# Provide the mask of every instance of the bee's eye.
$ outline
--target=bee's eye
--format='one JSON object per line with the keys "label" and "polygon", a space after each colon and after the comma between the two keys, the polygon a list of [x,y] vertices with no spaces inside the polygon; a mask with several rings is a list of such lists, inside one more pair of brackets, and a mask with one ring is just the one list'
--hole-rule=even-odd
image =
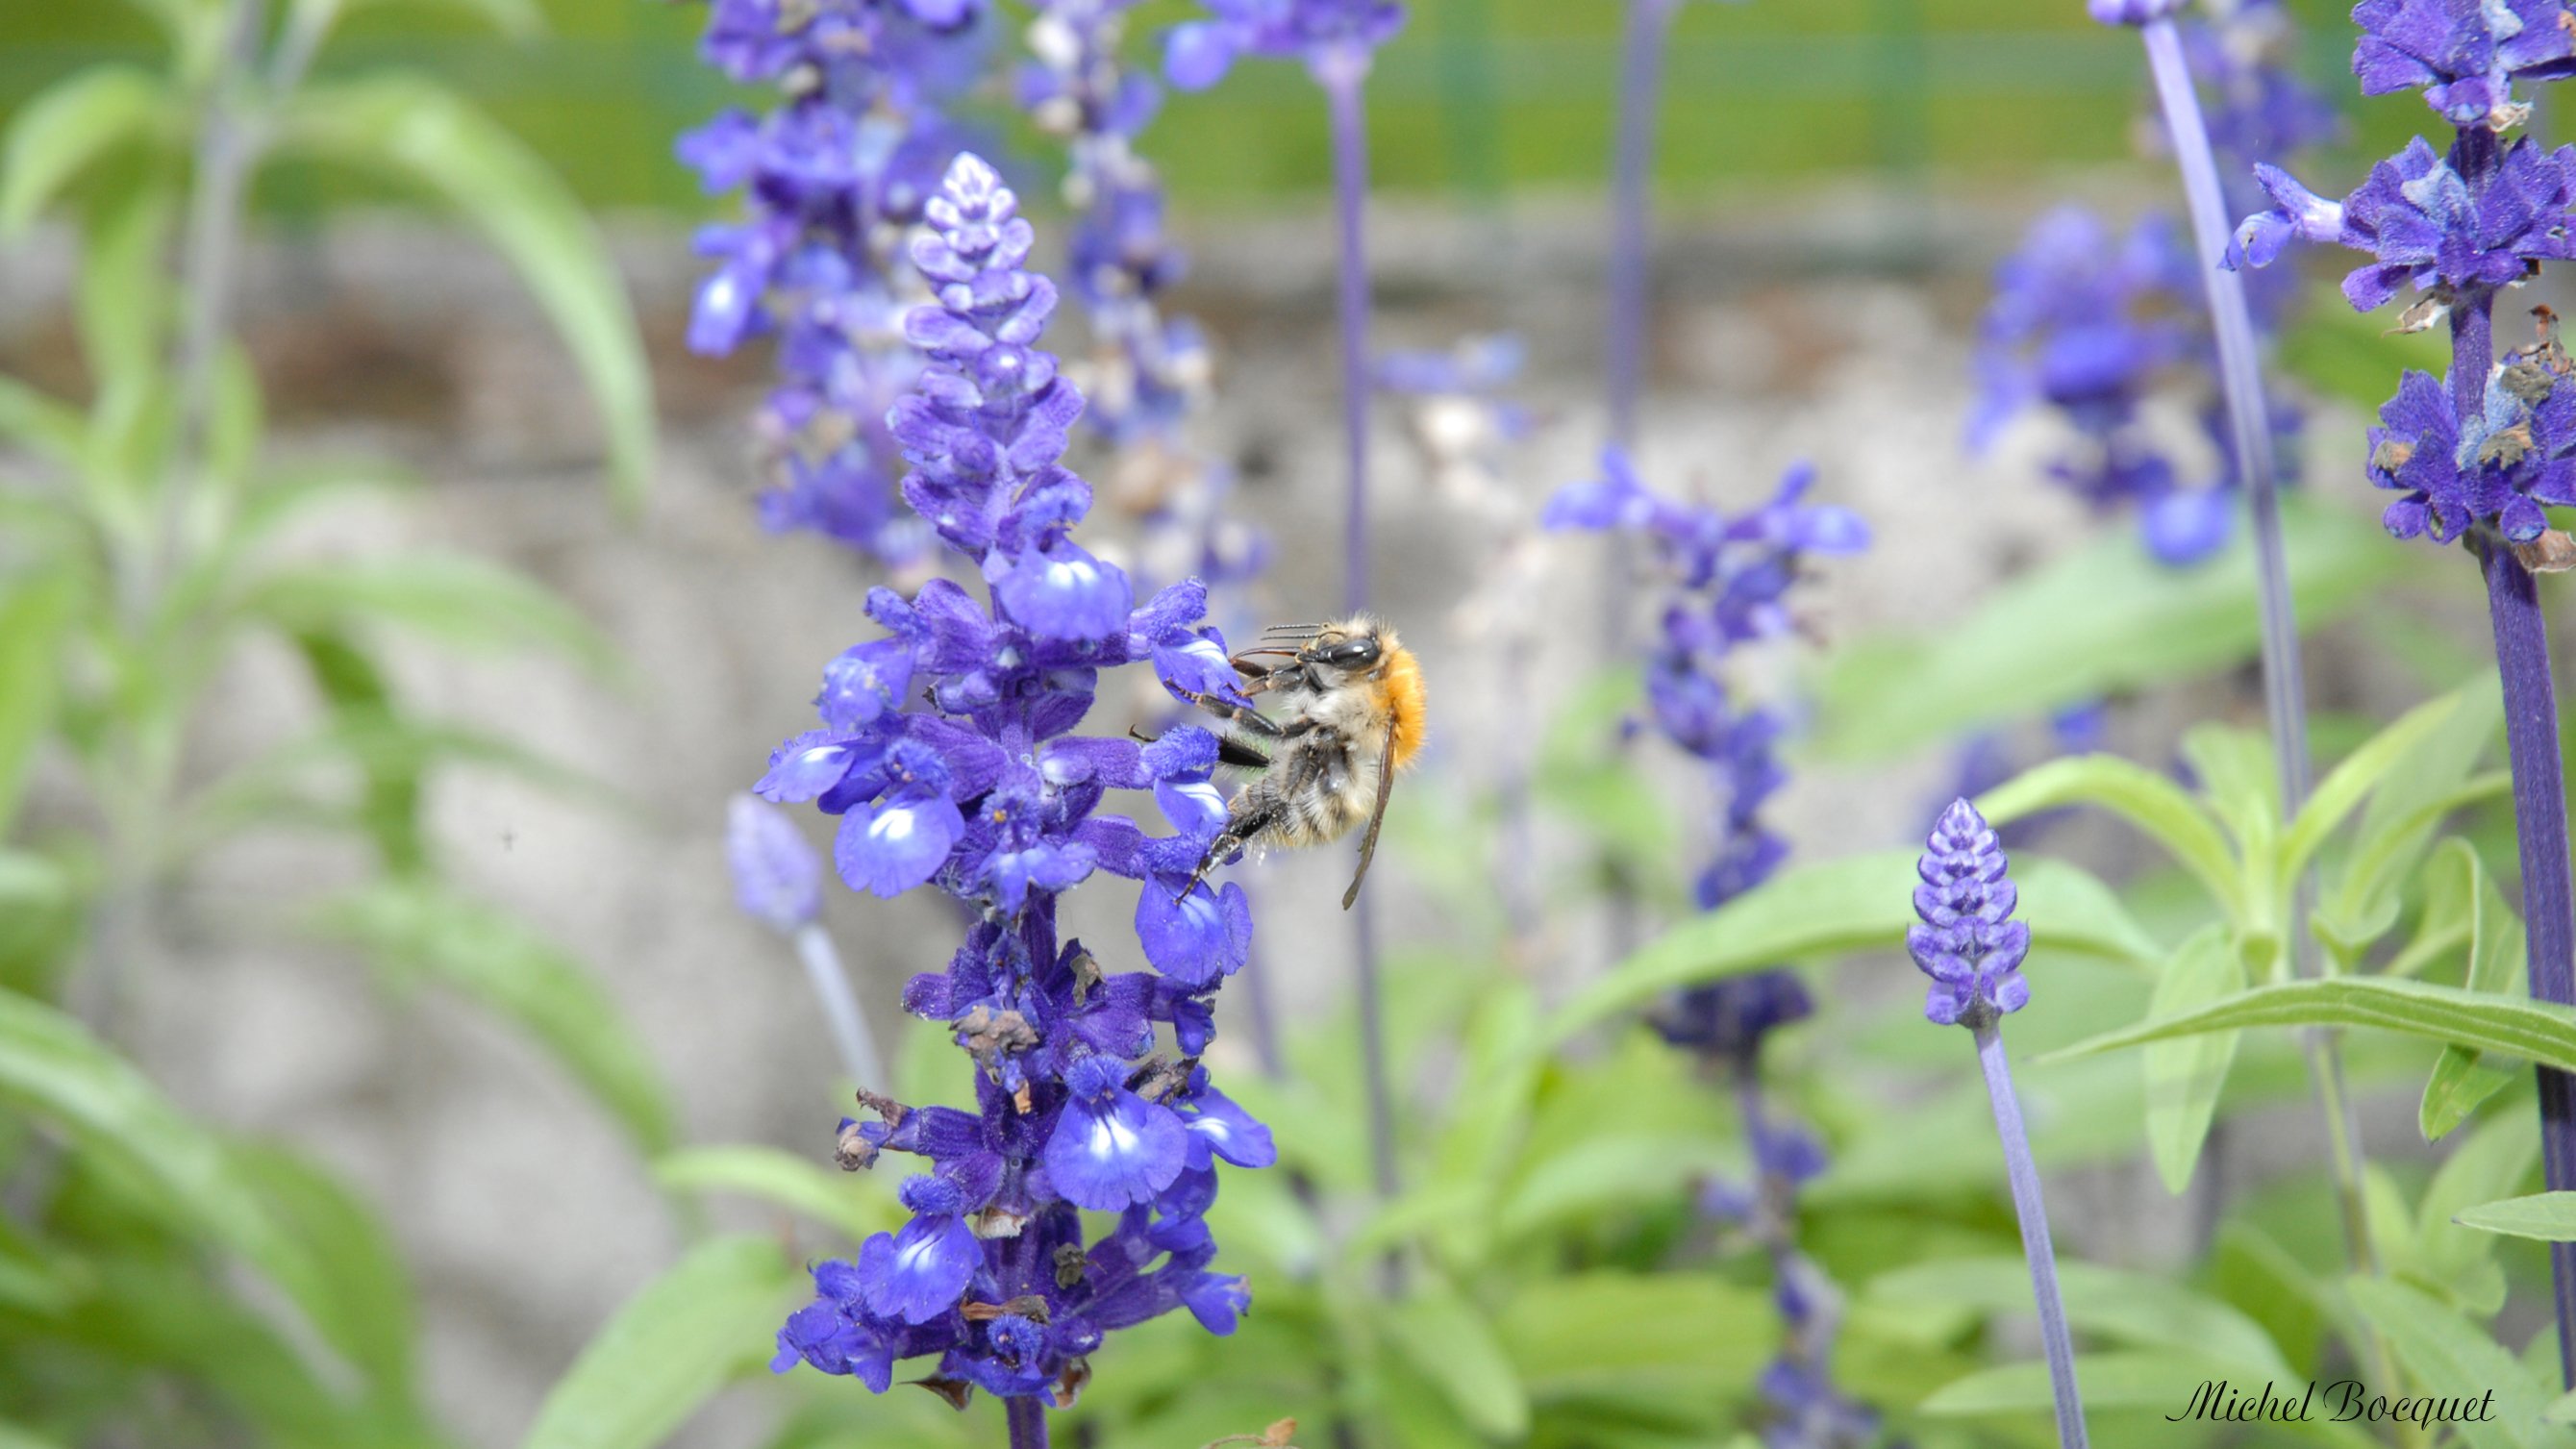
{"label": "bee's eye", "polygon": [[1381,653],[1380,645],[1375,638],[1362,637],[1349,640],[1329,646],[1320,653],[1323,662],[1340,669],[1366,668],[1377,662]]}

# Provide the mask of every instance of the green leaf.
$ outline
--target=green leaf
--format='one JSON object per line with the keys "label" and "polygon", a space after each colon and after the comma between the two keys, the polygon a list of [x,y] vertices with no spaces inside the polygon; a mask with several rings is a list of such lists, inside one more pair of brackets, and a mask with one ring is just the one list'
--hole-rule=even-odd
{"label": "green leaf", "polygon": [[663,1156],[652,1165],[656,1182],[676,1191],[736,1193],[754,1197],[822,1223],[855,1241],[902,1226],[909,1216],[886,1190],[869,1190],[875,1180],[826,1169],[785,1151],[763,1146],[738,1145],[681,1150]]}
{"label": "green leaf", "polygon": [[[2288,1379],[2292,1370],[2267,1333],[2238,1309],[2160,1276],[2123,1271],[2068,1258],[2059,1264],[2062,1298],[2072,1327],[2134,1347],[2185,1352],[2226,1363],[2241,1376]],[[1999,1256],[1926,1262],[1880,1274],[1867,1285],[1867,1301],[1899,1313],[1918,1312],[1928,1307],[1966,1308],[1984,1316],[2029,1315],[2034,1310],[2029,1270],[2024,1258]]]}
{"label": "green leaf", "polygon": [[458,645],[534,646],[554,650],[604,675],[616,670],[617,649],[551,591],[528,578],[473,556],[408,552],[400,556],[349,563],[308,562],[284,566],[253,583],[237,606],[241,612],[293,634],[372,623],[393,624]]}
{"label": "green leaf", "polygon": [[392,8],[407,3],[423,7],[451,10],[480,18],[505,37],[520,41],[542,34],[545,29],[545,17],[535,0],[350,0],[351,11],[369,8]]}
{"label": "green leaf", "polygon": [[[2454,837],[2438,848],[2427,872],[2427,925],[2431,924],[2436,884],[2445,898],[2466,903],[2470,919],[2470,963],[2465,982],[2466,990],[2503,997],[2513,995],[2524,963],[2525,931],[2482,866],[2475,850],[2465,841]],[[2419,1125],[2428,1141],[2438,1140],[2515,1079],[2516,1073],[2503,1064],[2486,1061],[2481,1053],[2453,1044],[2444,1047],[2426,1083],[2419,1107]]]}
{"label": "green leaf", "polygon": [[39,747],[53,730],[60,680],[60,653],[79,596],[69,576],[45,574],[18,580],[0,599],[0,838],[6,838],[21,800],[25,781]]}
{"label": "green leaf", "polygon": [[2331,978],[2264,985],[2185,1014],[2099,1035],[2038,1058],[2046,1063],[2193,1034],[2262,1026],[2366,1026],[2530,1059],[2566,1070],[2576,1070],[2576,1008],[2505,998],[2422,982],[2373,978]]}
{"label": "green leaf", "polygon": [[0,376],[0,436],[15,440],[23,447],[57,465],[75,465],[82,455],[86,426],[78,411],[15,379]]}
{"label": "green leaf", "polygon": [[1386,1330],[1393,1342],[1446,1397],[1462,1419],[1488,1436],[1515,1441],[1528,1432],[1532,1410],[1515,1367],[1483,1315],[1443,1282],[1426,1276],[1412,1294],[1389,1309]]}
{"label": "green leaf", "polygon": [[1526,1277],[1496,1318],[1494,1329],[1530,1394],[1538,1400],[1633,1392],[1641,1382],[1671,1382],[1702,1390],[1713,1384],[1749,1383],[1771,1356],[1779,1336],[1777,1317],[1765,1294],[1706,1274],[1674,1272],[1640,1275],[1598,1270]]}
{"label": "green leaf", "polygon": [[2510,792],[2510,775],[2502,771],[2475,777],[2476,765],[2496,735],[2501,716],[2501,695],[2492,672],[2484,672],[2449,695],[2456,705],[2433,731],[2417,740],[2372,792],[2348,851],[2329,879],[2317,916],[2319,934],[2351,966],[2399,919],[2405,882],[2431,849],[2442,821],[2457,810]]}
{"label": "green leaf", "polygon": [[544,1400],[521,1449],[646,1449],[659,1444],[727,1383],[759,1370],[771,1355],[778,1328],[806,1287],[775,1241],[753,1236],[726,1236],[704,1242],[619,1309]]}
{"label": "green leaf", "polygon": [[231,1160],[274,1218],[314,1259],[322,1292],[312,1307],[316,1325],[343,1355],[366,1375],[375,1394],[407,1406],[413,1397],[415,1309],[411,1286],[395,1243],[367,1204],[329,1172],[280,1145],[235,1144]]}
{"label": "green leaf", "polygon": [[[1642,1008],[1671,990],[1791,962],[1824,959],[1864,950],[1901,948],[1913,915],[1912,891],[1919,882],[1914,851],[1887,851],[1797,867],[1714,911],[1694,916],[1663,934],[1583,990],[1547,1021],[1548,1041],[1558,1042],[1602,1022]],[[2110,888],[2076,867],[2039,857],[2015,863],[2023,918],[2030,922],[2035,949],[2079,952],[2146,968],[2161,962],[2165,952],[2130,918]]]}
{"label": "green leaf", "polygon": [[167,111],[164,86],[153,74],[127,64],[99,64],[74,72],[20,105],[0,144],[0,242],[20,238],[45,206],[88,165],[127,140],[152,134],[163,124]]}
{"label": "green leaf", "polygon": [[2488,1233],[2551,1242],[2576,1242],[2576,1191],[2553,1191],[2484,1203],[2453,1213],[2451,1221],[2461,1226]]}
{"label": "green leaf", "polygon": [[[1882,757],[1945,740],[1983,724],[2044,714],[2069,703],[2212,671],[2257,654],[2259,624],[2250,546],[2241,533],[2229,550],[2196,569],[2174,570],[2156,564],[2130,531],[2116,530],[1999,587],[1968,616],[1920,636],[1872,638],[1838,651],[1820,686],[1817,749],[1839,758]],[[2282,500],[2295,605],[2303,628],[2316,629],[2359,603],[2404,569],[2374,521],[2318,501],[2293,495]]]}
{"label": "green leaf", "polygon": [[[2080,1396],[2088,1411],[2144,1408],[2168,1413],[2185,1407],[2199,1385],[2221,1369],[2232,1368],[2203,1355],[2168,1352],[2109,1352],[2077,1355],[2075,1366]],[[1939,1417],[1973,1417],[2054,1411],[2054,1396],[2046,1362],[2030,1361],[1996,1366],[1969,1374],[1937,1390],[1918,1407],[1923,1414]]]}
{"label": "green leaf", "polygon": [[669,1149],[675,1134],[673,1110],[660,1074],[609,995],[577,960],[507,913],[458,895],[427,879],[390,879],[338,898],[321,909],[315,922],[325,933],[358,945],[394,972],[447,984],[520,1023],[612,1111],[649,1155]]}
{"label": "green leaf", "polygon": [[33,1433],[0,1420],[0,1449],[67,1449],[58,1440],[41,1438]]}
{"label": "green leaf", "polygon": [[2314,788],[2281,842],[2279,879],[2295,880],[2346,818],[2401,765],[2413,759],[2418,746],[2439,736],[2444,725],[2462,708],[2457,692],[2430,700],[2405,713],[2339,762]]}
{"label": "green leaf", "polygon": [[2462,1419],[2451,1430],[2473,1449],[2530,1449],[2560,1441],[2559,1435],[2542,1427],[2542,1417],[2556,1395],[2531,1377],[2511,1354],[2462,1316],[2431,1296],[2391,1280],[2357,1277],[2347,1280],[2346,1291],[2357,1312],[2384,1336],[2421,1393],[2437,1397],[2467,1396],[2473,1401],[2490,1389],[2494,1395],[2492,1419],[2482,1421]]}
{"label": "green leaf", "polygon": [[2500,1113],[2482,1124],[2449,1154],[2424,1189],[2414,1229],[2414,1258],[2421,1266],[2422,1285],[2476,1316],[2490,1316],[2502,1309],[2508,1288],[2501,1268],[2494,1260],[2495,1238],[2459,1227],[2452,1219],[2476,1205],[2517,1192],[2536,1175],[2540,1150],[2535,1112]]}
{"label": "green leaf", "polygon": [[613,479],[624,503],[639,504],[650,481],[654,446],[653,401],[640,335],[612,256],[573,196],[518,139],[461,98],[423,78],[381,74],[338,84],[311,86],[287,108],[284,141],[366,171],[397,170],[443,196],[509,258],[572,352],[604,421]]}
{"label": "green leaf", "polygon": [[[2149,1044],[2143,1051],[2147,1132],[2157,1172],[2169,1192],[2180,1195],[2190,1183],[2235,1055],[2238,1033],[2223,1031]],[[2243,991],[2246,985],[2244,966],[2226,926],[2212,923],[2187,941],[2160,974],[2148,1010],[2150,1020],[2179,1015]]]}
{"label": "green leaf", "polygon": [[172,227],[173,199],[163,187],[136,187],[102,201],[90,222],[82,251],[76,311],[87,368],[100,385],[90,421],[92,465],[109,461],[102,450],[116,443],[120,461],[130,468],[139,464],[137,439],[150,436],[151,384],[162,367],[174,286],[164,267]]}
{"label": "green leaf", "polygon": [[2201,884],[2231,917],[2241,912],[2243,894],[2240,867],[2223,834],[2202,805],[2164,776],[2113,754],[2090,754],[2047,761],[1987,793],[1977,804],[1992,823],[2002,825],[2053,809],[2090,804],[2115,814],[2154,841]]}
{"label": "green leaf", "polygon": [[0,991],[0,1098],[53,1124],[99,1158],[151,1187],[151,1200],[187,1231],[219,1243],[259,1270],[318,1323],[329,1322],[334,1292],[305,1248],[273,1218],[225,1151],[203,1127],[185,1117],[132,1065],[108,1048],[67,1013],[14,993]]}

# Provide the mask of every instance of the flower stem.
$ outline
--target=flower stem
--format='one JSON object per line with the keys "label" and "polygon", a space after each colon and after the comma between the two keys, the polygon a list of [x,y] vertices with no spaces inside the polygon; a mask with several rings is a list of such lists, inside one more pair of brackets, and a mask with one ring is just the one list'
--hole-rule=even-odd
{"label": "flower stem", "polygon": [[807,922],[795,934],[795,943],[847,1074],[859,1086],[881,1092],[891,1085],[866,1025],[864,1015],[834,943],[818,923]]}
{"label": "flower stem", "polygon": [[1009,1449],[1049,1449],[1049,1431],[1043,1403],[1034,1397],[1011,1397],[1004,1400],[1008,1430]]}
{"label": "flower stem", "polygon": [[[1368,185],[1363,89],[1372,59],[1367,48],[1350,44],[1318,55],[1312,70],[1327,95],[1330,110],[1339,238],[1339,314],[1342,350],[1348,489],[1345,535],[1345,602],[1354,613],[1367,605],[1369,593],[1368,473],[1369,369],[1369,276],[1365,249],[1364,216]],[[1363,892],[1354,910],[1357,1009],[1369,1122],[1373,1183],[1381,1197],[1393,1198],[1398,1185],[1394,1147],[1392,1096],[1388,1080],[1373,899]]]}
{"label": "flower stem", "polygon": [[1652,155],[1660,91],[1664,43],[1675,12],[1674,0],[1631,0],[1627,10],[1618,97],[1608,288],[1607,372],[1610,443],[1622,449],[1632,448],[1642,381],[1650,275],[1650,200]]}
{"label": "flower stem", "polygon": [[2062,1449],[2083,1449],[2088,1439],[2074,1371],[2072,1346],[2059,1286],[2040,1183],[1997,1024],[1990,1016],[1972,1028],[2006,1161],[2007,1172],[2033,1286],[2051,1380]]}
{"label": "flower stem", "polygon": [[[2238,466],[2252,523],[2266,715],[2285,820],[2298,812],[2309,790],[2309,769],[2301,649],[2289,579],[2277,488],[2281,478],[2256,336],[2241,274],[2223,265],[2231,224],[2205,122],[2177,29],[2168,17],[2142,26],[2142,36],[2188,202]],[[2349,1259],[2366,1272],[2378,1271],[2363,1212],[2362,1163],[2358,1129],[2341,1086],[2344,1077],[2338,1036],[2315,1030],[2302,1035],[2302,1043],[2327,1127],[2330,1155]],[[2294,970],[2303,977],[2323,971],[2314,940],[2304,927],[2312,909],[2313,879],[2305,874],[2291,884],[2291,919],[2282,924]]]}
{"label": "flower stem", "polygon": [[[2576,969],[2571,969],[2571,938],[2576,936],[2576,909],[2571,909],[2569,844],[2557,714],[2545,621],[2531,574],[2499,540],[2479,539],[2503,691],[2520,861],[2530,989],[2535,999],[2576,1005]],[[2545,1182],[2552,1192],[2576,1189],[2576,1077],[2545,1067],[2537,1071]],[[2576,1389],[2576,1244],[2552,1243],[2550,1253],[2563,1385]]]}

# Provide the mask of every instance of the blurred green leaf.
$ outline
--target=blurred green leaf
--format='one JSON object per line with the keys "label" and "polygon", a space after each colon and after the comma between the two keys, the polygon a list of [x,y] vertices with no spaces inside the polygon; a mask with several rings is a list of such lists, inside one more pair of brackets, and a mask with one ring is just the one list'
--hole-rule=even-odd
{"label": "blurred green leaf", "polygon": [[1495,1318],[1495,1332],[1531,1396],[1537,1400],[1634,1392],[1643,1380],[1668,1379],[1708,1392],[1721,1385],[1748,1384],[1772,1355],[1779,1336],[1778,1320],[1765,1294],[1703,1273],[1669,1272],[1648,1275],[1597,1270],[1525,1278]]}
{"label": "blurred green leaf", "polygon": [[[2191,1182],[2236,1050],[2237,1032],[2214,1032],[2150,1044],[2143,1051],[2147,1134],[2158,1175],[2168,1191],[2179,1196]],[[2190,938],[2174,955],[2158,978],[2148,1010],[2150,1019],[2175,1016],[2225,998],[2246,988],[2244,965],[2225,926],[2215,923]]]}
{"label": "blurred green leaf", "polygon": [[2053,809],[2089,805],[2111,812],[2151,839],[2199,882],[2231,917],[2240,914],[2244,904],[2241,871],[2235,855],[2210,814],[2191,795],[2163,775],[2112,754],[2089,754],[2050,760],[1993,789],[1977,803],[1990,822],[2001,825]]}
{"label": "blurred green leaf", "polygon": [[69,1449],[58,1441],[39,1437],[33,1433],[16,1427],[4,1421],[0,1421],[0,1449]]}
{"label": "blurred green leaf", "polygon": [[[2080,1395],[2088,1411],[2143,1408],[2172,1413],[2188,1404],[2200,1384],[2236,1368],[2205,1355],[2162,1351],[2080,1353],[2074,1362]],[[1996,1366],[1973,1373],[1938,1390],[1918,1407],[1925,1415],[1958,1417],[2053,1412],[2054,1397],[2046,1362],[2027,1361]]]}
{"label": "blurred green leaf", "polygon": [[2444,738],[2443,729],[2462,708],[2461,695],[2457,692],[2430,699],[2395,720],[2338,763],[2319,781],[2295,816],[2281,844],[2280,880],[2295,880],[2355,809],[2392,777],[2393,772],[2415,760],[2418,748],[2427,742]]}
{"label": "blurred green leaf", "polygon": [[2395,1281],[2357,1276],[2347,1280],[2346,1291],[2355,1308],[2387,1341],[2422,1393],[2438,1397],[2494,1395],[2492,1419],[2480,1421],[2462,1418],[2451,1430],[2474,1449],[2530,1449],[2563,1442],[2563,1435],[2543,1426],[2542,1416],[2557,1394],[2532,1378],[2515,1358],[2478,1327],[2433,1297]]}
{"label": "blurred green leaf", "polygon": [[417,7],[450,10],[482,19],[504,36],[514,39],[526,39],[543,33],[546,27],[544,15],[535,0],[350,0],[349,7],[352,12],[377,8],[394,8],[408,4]]}
{"label": "blurred green leaf", "polygon": [[2576,1242],[2576,1191],[2554,1191],[2484,1203],[2455,1212],[2450,1220],[2460,1226],[2488,1233],[2551,1242]]}
{"label": "blurred green leaf", "polygon": [[[2435,898],[2463,904],[2469,918],[2469,965],[2464,986],[2469,991],[2499,996],[2515,996],[2525,959],[2525,930],[2484,868],[2472,845],[2454,837],[2442,843],[2428,866],[2426,928],[2435,926]],[[2454,1044],[2445,1045],[2428,1078],[2419,1105],[2419,1125],[2428,1141],[2440,1140],[2480,1105],[2515,1080],[2516,1072],[2505,1064],[2486,1061],[2482,1053]]]}
{"label": "blurred green leaf", "polygon": [[281,1145],[246,1143],[233,1146],[230,1159],[273,1218],[313,1258],[321,1291],[310,1307],[325,1335],[365,1374],[375,1395],[397,1406],[413,1404],[416,1312],[411,1285],[394,1241],[368,1205],[328,1171]]}
{"label": "blurred green leaf", "polygon": [[408,552],[400,556],[348,563],[302,563],[282,566],[252,584],[238,606],[243,613],[291,633],[369,624],[395,625],[455,644],[529,646],[550,649],[605,675],[615,670],[616,648],[552,592],[532,580],[477,557]]}
{"label": "blurred green leaf", "polygon": [[1483,1433],[1504,1440],[1518,1439],[1528,1431],[1531,1413],[1527,1394],[1513,1364],[1484,1315],[1444,1282],[1426,1275],[1411,1294],[1386,1310],[1386,1333],[1422,1374],[1444,1394],[1460,1417]]}
{"label": "blurred green leaf", "polygon": [[777,1330],[806,1288],[803,1280],[774,1241],[753,1236],[726,1236],[706,1241],[621,1307],[547,1396],[521,1449],[647,1449],[661,1442],[729,1382],[759,1370],[771,1356]]}
{"label": "blurred green leaf", "polygon": [[27,774],[41,745],[53,730],[60,680],[60,651],[73,620],[77,591],[67,574],[45,573],[0,582],[0,838],[5,838],[16,815]]}
{"label": "blurred green leaf", "polygon": [[[2071,1326],[2134,1347],[2188,1353],[2228,1365],[2231,1372],[2251,1378],[2290,1379],[2294,1374],[2278,1348],[2258,1324],[2230,1305],[2164,1278],[2069,1259],[2059,1262],[2062,1295]],[[1869,1280],[1866,1299],[1896,1311],[1933,1306],[1969,1308],[1982,1316],[2029,1315],[2034,1310],[2028,1262],[2014,1256],[1937,1260],[1898,1269]]]}
{"label": "blurred green leaf", "polygon": [[510,259],[571,350],[603,419],[613,480],[625,504],[639,505],[650,481],[654,446],[653,400],[640,336],[618,272],[596,228],[563,186],[517,138],[454,94],[419,76],[381,75],[309,87],[286,111],[283,143],[365,170],[393,168],[440,194]]}
{"label": "blurred green leaf", "polygon": [[2171,1019],[2151,1021],[2095,1037],[2041,1057],[2043,1064],[2198,1033],[2262,1026],[2334,1026],[2371,1027],[2530,1059],[2576,1071],[2576,1008],[2500,997],[2422,982],[2373,978],[2335,978],[2268,984]]}
{"label": "blurred green leaf", "polygon": [[83,453],[86,424],[77,410],[17,380],[0,375],[0,437],[11,438],[31,452],[55,464],[65,466],[76,464]]}
{"label": "blurred green leaf", "polygon": [[[1902,946],[1913,912],[1917,852],[1900,850],[1860,855],[1796,868],[1710,912],[1694,916],[1667,931],[1577,994],[1544,1022],[1547,1041],[1560,1041],[1599,1023],[1642,1008],[1668,991],[1779,965]],[[2163,952],[2130,918],[2107,886],[2076,867],[2043,858],[2026,858],[2014,867],[2023,910],[2038,948],[2079,952],[2146,967],[2162,962]]]}
{"label": "blurred green leaf", "polygon": [[321,931],[360,947],[398,976],[434,981],[459,990],[520,1023],[612,1111],[648,1154],[657,1155],[671,1147],[675,1132],[673,1111],[661,1076],[608,994],[576,959],[507,913],[426,879],[397,877],[358,890],[326,904],[315,917]]}
{"label": "blurred green leaf", "polygon": [[703,1193],[735,1193],[753,1197],[819,1222],[855,1241],[900,1227],[910,1216],[886,1190],[869,1190],[870,1180],[820,1166],[779,1149],[762,1146],[738,1145],[680,1150],[661,1157],[653,1165],[654,1180],[667,1189]]}
{"label": "blurred green leaf", "polygon": [[[2003,585],[1966,617],[1924,636],[1872,638],[1838,651],[1820,685],[1816,750],[1837,758],[1881,757],[1946,740],[1979,725],[2042,714],[2066,704],[2222,668],[2257,653],[2259,621],[2250,548],[2243,530],[2228,550],[2192,570],[2172,570],[2156,563],[2130,531],[2117,530]],[[2360,603],[2409,566],[2374,522],[2294,494],[2282,500],[2295,605],[2302,627],[2313,631]]]}
{"label": "blurred green leaf", "polygon": [[2414,1228],[2414,1258],[2421,1266],[2421,1285],[2474,1315],[2489,1316],[2502,1309],[2508,1289],[2504,1274],[2495,1260],[2496,1238],[2460,1226],[2453,1220],[2460,1213],[2515,1192],[2536,1175],[2540,1153],[2536,1112],[2525,1110],[2491,1116],[2450,1153],[2425,1187]]}
{"label": "blurred green leaf", "polygon": [[50,201],[88,165],[127,140],[150,135],[166,121],[166,85],[151,73],[123,64],[99,64],[74,72],[20,105],[0,143],[0,242],[20,237]]}
{"label": "blurred green leaf", "polygon": [[157,1204],[179,1222],[221,1244],[261,1271],[321,1327],[329,1328],[336,1304],[332,1288],[305,1247],[270,1214],[228,1155],[204,1129],[181,1114],[139,1071],[92,1036],[76,1019],[49,1006],[9,992],[0,992],[0,1097],[56,1125],[80,1144],[153,1186]]}
{"label": "blurred green leaf", "polygon": [[81,253],[81,268],[75,300],[84,358],[100,393],[91,415],[89,455],[94,469],[115,462],[141,472],[144,448],[136,441],[153,433],[142,421],[151,413],[153,383],[162,368],[174,286],[164,267],[173,214],[173,197],[166,188],[138,186],[102,200],[90,220]]}

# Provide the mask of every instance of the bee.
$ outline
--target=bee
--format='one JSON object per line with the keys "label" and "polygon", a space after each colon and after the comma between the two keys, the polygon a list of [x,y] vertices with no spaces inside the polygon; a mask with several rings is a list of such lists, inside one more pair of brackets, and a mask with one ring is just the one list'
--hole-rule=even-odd
{"label": "bee", "polygon": [[1220,762],[1258,772],[1230,799],[1227,825],[1208,848],[1183,895],[1218,864],[1242,849],[1271,845],[1299,848],[1335,842],[1366,821],[1357,870],[1341,904],[1350,910],[1369,870],[1396,772],[1409,764],[1422,744],[1426,726],[1424,684],[1418,663],[1390,625],[1364,614],[1334,623],[1275,626],[1264,633],[1264,645],[1233,659],[1247,697],[1276,696],[1288,717],[1283,721],[1212,695],[1193,694],[1190,702],[1228,722],[1220,743]]}

